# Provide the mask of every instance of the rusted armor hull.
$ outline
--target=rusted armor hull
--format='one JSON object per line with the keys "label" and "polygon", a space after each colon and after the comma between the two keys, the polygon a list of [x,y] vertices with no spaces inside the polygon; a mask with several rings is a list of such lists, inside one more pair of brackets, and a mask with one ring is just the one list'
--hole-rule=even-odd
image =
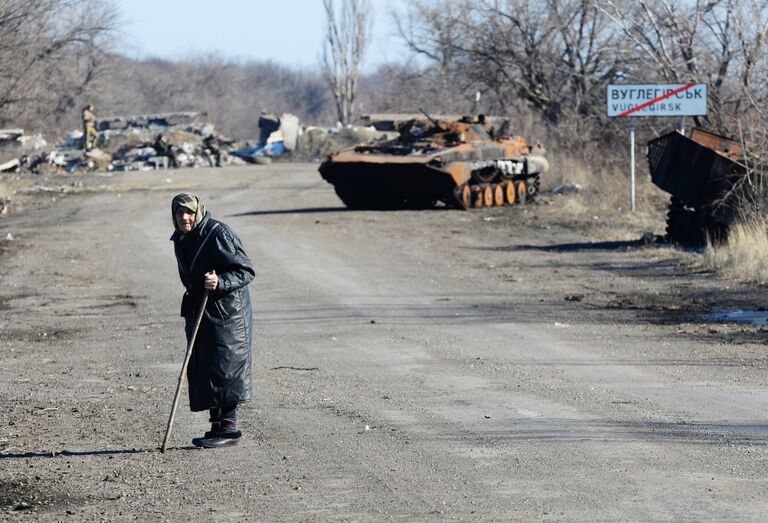
{"label": "rusted armor hull", "polygon": [[648,142],[648,160],[653,183],[671,195],[667,221],[667,238],[669,242],[693,246],[705,245],[707,239],[715,241],[724,237],[728,228],[737,215],[740,198],[746,195],[734,190],[747,171],[741,161],[741,146],[737,141],[695,128],[689,137],[674,131]]}
{"label": "rusted armor hull", "polygon": [[[526,199],[538,190],[538,175],[548,167],[542,154],[532,157],[525,141],[518,137],[491,138],[483,126],[457,122],[440,123],[413,131],[416,124],[409,121],[410,127],[402,131],[399,139],[377,145],[351,147],[331,156],[319,166],[322,177],[333,185],[337,194],[347,207],[354,209],[381,209],[428,208],[441,205],[453,208],[466,208],[475,206],[514,203],[521,193]],[[515,196],[505,199],[497,197],[502,190]],[[485,197],[490,192],[496,196],[490,204]]]}

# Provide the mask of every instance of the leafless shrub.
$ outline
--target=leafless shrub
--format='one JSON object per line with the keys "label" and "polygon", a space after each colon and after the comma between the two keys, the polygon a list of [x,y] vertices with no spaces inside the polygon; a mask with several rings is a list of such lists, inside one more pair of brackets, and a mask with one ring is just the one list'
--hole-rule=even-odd
{"label": "leafless shrub", "polygon": [[[455,84],[442,82],[438,68],[420,69],[409,65],[389,64],[380,67],[376,72],[363,77],[361,81],[360,111],[368,112],[417,113],[420,107],[429,113],[460,114],[472,114],[469,110],[475,92],[469,93]],[[484,108],[479,111],[488,114],[502,114]]]}
{"label": "leafless shrub", "polygon": [[728,278],[743,281],[764,284],[768,281],[768,136],[766,115],[759,111],[753,111],[737,122],[737,137],[742,149],[738,169],[743,175],[734,185],[729,192],[721,196],[716,205],[722,208],[733,218],[724,237],[707,239],[707,247],[704,259],[705,266]]}
{"label": "leafless shrub", "polygon": [[728,190],[718,195],[713,208],[734,225],[743,224],[768,223],[768,134],[765,115],[758,112],[753,112],[737,122],[738,133],[735,137],[740,147],[731,172],[725,173]]}
{"label": "leafless shrub", "polygon": [[570,115],[589,118],[603,113],[603,88],[607,81],[615,79],[619,71],[619,56],[614,50],[618,44],[618,34],[611,30],[609,17],[592,2],[562,1],[533,2],[522,0],[498,0],[435,2],[416,0],[397,21],[403,38],[414,52],[435,63],[437,69],[470,91],[477,89],[487,92],[498,107],[507,107],[523,99],[551,124],[557,124]]}
{"label": "leafless shrub", "polygon": [[258,118],[262,107],[277,114],[292,112],[306,122],[315,123],[333,122],[335,117],[322,76],[316,73],[294,70],[274,63],[240,62],[215,55],[193,56],[177,61],[154,59],[138,61],[116,56],[112,83],[104,87],[95,100],[101,115],[114,114],[139,114],[174,111],[203,111],[220,130],[234,138],[246,139],[258,137]]}

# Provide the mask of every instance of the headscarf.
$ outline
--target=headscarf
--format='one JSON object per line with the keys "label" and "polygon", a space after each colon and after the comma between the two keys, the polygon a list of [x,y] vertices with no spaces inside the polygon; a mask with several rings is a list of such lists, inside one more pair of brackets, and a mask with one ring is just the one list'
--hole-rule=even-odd
{"label": "headscarf", "polygon": [[181,193],[173,198],[171,207],[172,213],[172,219],[174,228],[177,232],[181,232],[178,227],[175,216],[177,208],[180,206],[184,207],[195,213],[195,219],[194,226],[197,227],[203,219],[206,213],[205,206],[201,199],[197,195],[190,193]]}

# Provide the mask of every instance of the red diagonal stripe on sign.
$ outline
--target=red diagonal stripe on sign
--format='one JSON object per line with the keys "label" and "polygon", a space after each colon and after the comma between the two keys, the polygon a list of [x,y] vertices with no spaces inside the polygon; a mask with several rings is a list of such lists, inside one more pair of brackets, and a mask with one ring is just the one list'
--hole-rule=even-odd
{"label": "red diagonal stripe on sign", "polygon": [[624,112],[619,114],[618,117],[623,117],[628,116],[635,112],[639,111],[654,104],[671,97],[686,90],[687,90],[696,85],[697,84],[690,83],[668,93],[658,97],[643,104],[635,107]]}

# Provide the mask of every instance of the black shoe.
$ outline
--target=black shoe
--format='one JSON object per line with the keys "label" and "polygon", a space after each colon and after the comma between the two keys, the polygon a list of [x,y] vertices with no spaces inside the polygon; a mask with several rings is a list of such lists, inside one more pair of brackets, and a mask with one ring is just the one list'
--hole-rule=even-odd
{"label": "black shoe", "polygon": [[227,446],[233,446],[239,443],[242,438],[242,434],[239,430],[232,432],[220,432],[213,434],[209,437],[207,434],[203,437],[199,438],[194,438],[192,441],[193,445],[204,448],[215,448]]}
{"label": "black shoe", "polygon": [[[220,423],[216,422],[212,422],[211,426],[211,430],[210,430],[206,432],[205,433],[203,437],[205,438],[209,438],[213,437],[221,431],[221,427]],[[198,439],[202,439],[200,438],[195,438]]]}

